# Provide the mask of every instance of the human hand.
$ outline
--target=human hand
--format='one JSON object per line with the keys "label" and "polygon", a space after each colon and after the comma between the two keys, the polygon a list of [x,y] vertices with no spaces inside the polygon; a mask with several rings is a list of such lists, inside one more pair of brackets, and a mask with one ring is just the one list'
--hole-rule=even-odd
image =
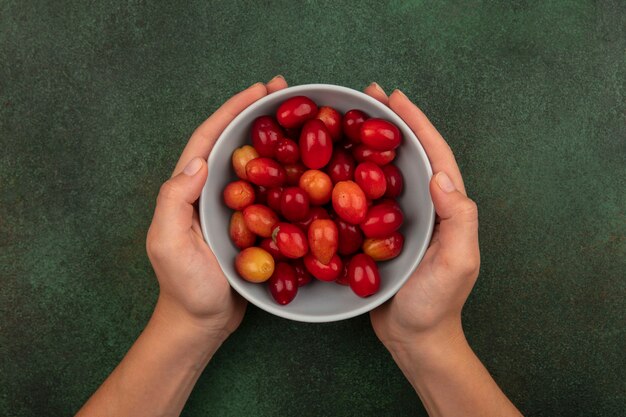
{"label": "human hand", "polygon": [[238,327],[245,312],[246,302],[232,290],[214,255],[203,238],[197,211],[194,206],[206,181],[208,171],[206,161],[216,140],[232,119],[251,104],[270,93],[287,87],[285,80],[280,75],[267,84],[257,83],[231,98],[195,130],[182,153],[171,178],[161,186],[153,219],[147,235],[147,252],[158,279],[160,292],[155,313],[166,318],[169,322],[177,325],[188,324],[204,334],[222,341]]}
{"label": "human hand", "polygon": [[451,149],[427,118],[404,94],[397,90],[388,97],[377,84],[372,84],[364,92],[386,104],[403,119],[414,132],[428,155],[434,174],[430,182],[430,193],[438,216],[430,245],[420,264],[399,292],[387,303],[371,312],[371,322],[378,337],[392,353],[396,349],[442,348],[464,339],[461,323],[461,311],[478,275],[480,260],[478,240],[478,217],[476,204],[466,196],[463,180]]}

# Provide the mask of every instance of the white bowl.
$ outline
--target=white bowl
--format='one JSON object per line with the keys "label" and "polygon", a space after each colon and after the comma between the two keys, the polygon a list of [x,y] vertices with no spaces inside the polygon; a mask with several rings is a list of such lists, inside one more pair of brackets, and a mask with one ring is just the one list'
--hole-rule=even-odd
{"label": "white bowl", "polygon": [[[235,118],[224,131],[217,141],[208,159],[209,175],[200,199],[199,212],[204,237],[215,255],[231,286],[249,302],[270,313],[288,319],[305,322],[329,322],[351,318],[370,311],[391,298],[401,287],[420,262],[429,244],[434,224],[435,213],[429,192],[429,181],[432,175],[432,170],[424,150],[414,134],[399,116],[386,106],[365,94],[349,88],[333,85],[311,84],[287,88],[271,94],[254,103]],[[239,250],[231,243],[229,236],[229,222],[232,211],[223,204],[222,191],[226,184],[236,179],[231,163],[231,155],[234,149],[250,142],[250,129],[254,119],[262,115],[274,115],[277,108],[285,99],[303,94],[315,101],[319,106],[326,105],[331,106],[343,113],[351,109],[361,109],[370,116],[387,119],[399,127],[403,136],[403,141],[397,152],[394,162],[401,170],[404,178],[404,191],[399,201],[406,217],[401,231],[405,237],[403,252],[397,258],[378,264],[381,277],[380,290],[375,294],[366,298],[357,297],[349,287],[317,280],[299,289],[296,298],[286,306],[278,305],[273,299],[266,285],[247,282],[238,275],[234,267],[234,260]]]}

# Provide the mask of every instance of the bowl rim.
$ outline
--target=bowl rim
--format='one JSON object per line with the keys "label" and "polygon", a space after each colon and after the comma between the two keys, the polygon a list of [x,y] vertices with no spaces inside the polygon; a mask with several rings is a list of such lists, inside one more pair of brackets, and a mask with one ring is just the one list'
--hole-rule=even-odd
{"label": "bowl rim", "polygon": [[[278,304],[262,303],[247,294],[241,278],[233,279],[225,271],[224,273],[230,285],[238,294],[257,307],[273,315],[296,321],[311,323],[320,323],[331,322],[353,318],[370,311],[391,299],[406,282],[422,260],[431,240],[435,221],[435,211],[432,199],[428,199],[428,212],[429,226],[426,237],[404,277],[396,282],[389,290],[388,294],[347,312],[315,316],[288,311]],[[317,83],[293,86],[271,93],[251,104],[233,119],[218,137],[208,158],[207,162],[210,170],[211,165],[218,156],[217,150],[225,143],[224,138],[229,136],[234,127],[243,119],[270,100],[274,100],[283,96],[291,96],[298,93],[304,95],[311,90],[326,90],[354,95],[378,108],[397,125],[402,125],[409,134],[403,139],[414,141],[417,145],[418,154],[425,166],[430,180],[433,174],[432,167],[424,149],[420,141],[410,127],[392,110],[386,105],[360,91],[347,87],[330,84]],[[207,210],[203,210],[207,204],[209,177],[207,178],[199,200],[199,216],[204,239],[213,253],[220,267],[224,270],[222,262],[215,253],[207,227]]]}

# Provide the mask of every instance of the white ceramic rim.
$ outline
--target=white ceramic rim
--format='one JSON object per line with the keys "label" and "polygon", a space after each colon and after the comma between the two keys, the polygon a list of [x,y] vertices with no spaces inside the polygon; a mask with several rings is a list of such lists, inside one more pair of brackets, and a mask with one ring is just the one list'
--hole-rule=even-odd
{"label": "white ceramic rim", "polygon": [[[410,268],[404,277],[388,290],[389,294],[348,312],[316,316],[311,317],[305,314],[288,312],[276,303],[260,303],[246,294],[242,285],[240,277],[233,278],[225,274],[230,286],[249,302],[267,312],[280,317],[296,321],[312,323],[321,323],[338,321],[352,318],[368,312],[383,304],[394,296],[405,283],[421,261],[430,243],[434,227],[435,210],[431,199],[428,214],[430,226],[427,235]],[[426,167],[430,179],[433,174],[431,165],[425,151],[415,134],[397,114],[387,106],[377,100],[362,92],[346,87],[329,84],[306,84],[286,88],[273,93],[256,101],[235,117],[218,138],[208,159],[209,168],[218,153],[216,150],[226,142],[222,139],[228,136],[234,125],[270,99],[274,100],[283,96],[300,93],[304,96],[310,89],[324,89],[338,91],[358,96],[381,110],[389,120],[395,124],[404,126],[409,135],[404,135],[406,139],[413,141],[417,144],[419,156]],[[212,250],[211,240],[206,229],[206,212],[203,208],[208,197],[203,189],[199,204],[199,216],[204,239]],[[219,258],[215,255],[220,267],[225,269]]]}

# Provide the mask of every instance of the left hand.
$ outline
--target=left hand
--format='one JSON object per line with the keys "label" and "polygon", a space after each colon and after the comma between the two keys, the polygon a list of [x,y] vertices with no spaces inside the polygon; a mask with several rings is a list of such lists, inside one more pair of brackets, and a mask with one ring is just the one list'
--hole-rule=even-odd
{"label": "left hand", "polygon": [[232,290],[214,255],[203,238],[197,211],[194,206],[206,181],[208,170],[206,161],[216,140],[229,123],[242,111],[254,102],[270,93],[287,87],[285,80],[280,76],[273,79],[267,84],[257,83],[231,98],[195,130],[176,165],[172,178],[165,182],[160,190],[154,215],[147,237],[147,252],[159,282],[160,292],[155,314],[165,315],[171,323],[191,324],[194,329],[224,341],[238,326],[245,312],[246,302]]}

